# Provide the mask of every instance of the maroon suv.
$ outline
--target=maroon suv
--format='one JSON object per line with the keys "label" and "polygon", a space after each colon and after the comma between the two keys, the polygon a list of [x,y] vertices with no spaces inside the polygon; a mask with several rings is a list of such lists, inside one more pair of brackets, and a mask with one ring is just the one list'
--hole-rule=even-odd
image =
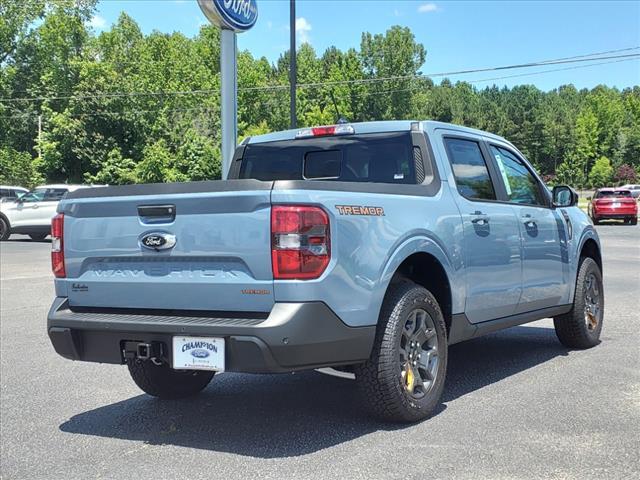
{"label": "maroon suv", "polygon": [[601,220],[614,219],[620,219],[633,225],[637,225],[638,209],[636,201],[633,197],[630,190],[610,188],[603,188],[597,190],[588,206],[588,213],[594,224],[598,224]]}

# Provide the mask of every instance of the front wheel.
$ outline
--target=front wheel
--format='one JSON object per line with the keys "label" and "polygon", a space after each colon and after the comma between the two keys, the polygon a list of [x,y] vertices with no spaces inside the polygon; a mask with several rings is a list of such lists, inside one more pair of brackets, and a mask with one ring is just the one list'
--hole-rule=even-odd
{"label": "front wheel", "polygon": [[435,297],[427,290],[409,281],[404,281],[390,286],[383,303],[372,353],[368,361],[355,367],[356,382],[366,405],[374,415],[386,421],[399,422],[415,422],[428,417],[439,403],[445,380],[448,351],[446,329],[442,312]]}
{"label": "front wheel", "polygon": [[584,257],[580,264],[576,284],[572,310],[566,314],[554,318],[554,325],[557,337],[562,344],[570,348],[583,349],[590,348],[598,344],[603,324],[604,310],[604,292],[601,272],[597,263],[592,258]]}
{"label": "front wheel", "polygon": [[203,390],[210,382],[213,377],[215,372],[189,370],[175,370],[165,363],[158,365],[149,360],[142,361],[137,359],[127,360],[127,364],[130,374],[136,385],[146,393],[150,395],[164,399],[178,399],[192,396]]}
{"label": "front wheel", "polygon": [[9,239],[10,235],[10,226],[8,220],[2,216],[0,216],[0,241],[5,241]]}

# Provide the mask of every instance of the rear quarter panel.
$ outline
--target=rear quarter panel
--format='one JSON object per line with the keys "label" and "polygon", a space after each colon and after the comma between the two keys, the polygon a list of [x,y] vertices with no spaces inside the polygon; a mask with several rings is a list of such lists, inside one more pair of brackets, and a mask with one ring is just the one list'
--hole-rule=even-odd
{"label": "rear quarter panel", "polygon": [[[464,309],[465,288],[462,273],[462,257],[461,253],[462,223],[451,193],[444,184],[434,196],[349,192],[349,183],[343,183],[344,191],[310,190],[311,185],[303,190],[292,190],[280,187],[285,183],[276,182],[272,194],[272,204],[308,204],[322,206],[330,216],[332,258],[328,268],[319,279],[310,281],[274,281],[275,302],[323,301],[347,324],[354,327],[376,324],[387,287],[398,266],[413,253],[421,252],[430,253],[440,261],[448,275],[452,294],[452,309],[455,314]],[[353,206],[378,207],[384,209],[384,215],[344,215],[337,206]],[[402,185],[398,185],[398,192],[402,192]]]}

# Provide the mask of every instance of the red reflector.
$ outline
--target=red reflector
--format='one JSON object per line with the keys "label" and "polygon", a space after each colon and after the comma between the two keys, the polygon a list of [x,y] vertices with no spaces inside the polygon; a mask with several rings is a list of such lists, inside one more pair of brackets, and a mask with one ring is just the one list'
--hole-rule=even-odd
{"label": "red reflector", "polygon": [[63,240],[64,232],[64,214],[60,213],[53,217],[51,226],[52,246],[51,254],[52,268],[55,277],[60,278],[65,278],[66,276],[64,256],[64,244]]}
{"label": "red reflector", "polygon": [[325,211],[318,207],[304,206],[273,206],[271,217],[272,249],[272,264],[274,279],[311,279],[318,278],[325,270],[330,260],[330,242],[329,219]]}

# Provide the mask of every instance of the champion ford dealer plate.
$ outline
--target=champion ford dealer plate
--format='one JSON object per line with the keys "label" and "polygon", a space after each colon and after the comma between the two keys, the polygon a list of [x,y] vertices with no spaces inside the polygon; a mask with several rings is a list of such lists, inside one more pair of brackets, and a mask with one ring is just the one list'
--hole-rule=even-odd
{"label": "champion ford dealer plate", "polygon": [[205,370],[224,371],[225,367],[225,343],[223,338],[209,337],[187,337],[177,336],[173,338],[173,369]]}

